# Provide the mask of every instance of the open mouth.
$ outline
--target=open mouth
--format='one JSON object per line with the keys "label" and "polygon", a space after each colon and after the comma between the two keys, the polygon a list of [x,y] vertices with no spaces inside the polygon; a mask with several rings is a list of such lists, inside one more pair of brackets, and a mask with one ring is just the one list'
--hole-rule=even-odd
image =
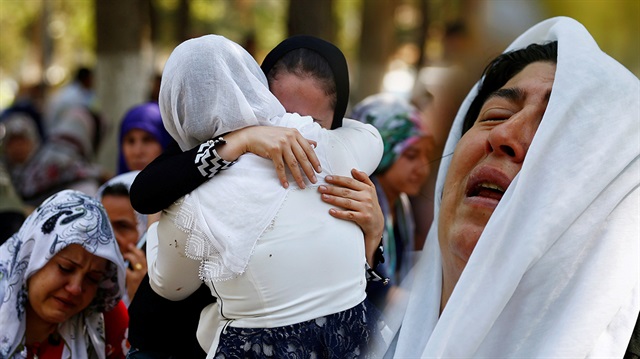
{"label": "open mouth", "polygon": [[493,199],[499,201],[505,193],[505,188],[497,184],[488,182],[480,182],[471,187],[467,193],[467,197],[483,197]]}
{"label": "open mouth", "polygon": [[483,203],[492,207],[496,205],[502,198],[505,192],[511,183],[512,179],[501,170],[487,166],[482,166],[471,173],[467,183],[466,192],[466,198],[473,200],[474,203]]}

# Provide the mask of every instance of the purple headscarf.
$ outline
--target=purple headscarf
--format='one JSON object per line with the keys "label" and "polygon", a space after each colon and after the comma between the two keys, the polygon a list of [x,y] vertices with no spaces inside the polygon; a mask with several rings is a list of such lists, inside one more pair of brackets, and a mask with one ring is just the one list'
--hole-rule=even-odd
{"label": "purple headscarf", "polygon": [[123,138],[131,129],[139,129],[147,132],[153,136],[160,144],[164,151],[172,140],[170,136],[167,132],[162,122],[159,106],[156,102],[148,102],[134,107],[127,112],[122,121],[119,134],[119,143],[118,174],[126,173],[130,171],[124,159],[122,148]]}

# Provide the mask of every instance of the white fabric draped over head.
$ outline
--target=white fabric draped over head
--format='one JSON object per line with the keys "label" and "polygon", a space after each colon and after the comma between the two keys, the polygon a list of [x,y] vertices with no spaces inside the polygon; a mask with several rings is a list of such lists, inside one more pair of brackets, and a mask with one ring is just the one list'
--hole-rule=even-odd
{"label": "white fabric draped over head", "polygon": [[159,100],[163,122],[166,129],[184,151],[215,137],[244,127],[256,125],[268,125],[273,117],[285,114],[284,108],[268,90],[266,77],[251,55],[239,45],[219,35],[207,35],[185,41],[176,47],[170,56],[163,70]]}
{"label": "white fabric draped over head", "polygon": [[[639,248],[640,156],[640,88],[638,78],[602,51],[584,27],[573,19],[560,17],[541,22],[516,39],[506,51],[523,48],[532,43],[558,42],[557,70],[548,106],[519,174],[511,184],[486,226],[443,312],[439,315],[442,277],[441,256],[437,238],[439,201],[435,205],[435,221],[429,232],[422,257],[414,272],[415,277],[395,347],[394,357],[547,357],[552,358],[623,357],[640,309],[639,293],[640,273]],[[460,137],[464,115],[477,92],[477,84],[462,105],[452,127],[444,153],[452,153]],[[435,192],[441,194],[451,157],[444,156],[439,173]]]}
{"label": "white fabric draped over head", "polygon": [[[160,106],[165,127],[184,151],[216,136],[245,127],[256,125],[273,125],[296,128],[308,139],[315,140],[322,129],[309,117],[302,117],[296,114],[286,114],[284,108],[269,91],[266,78],[255,60],[239,45],[221,36],[209,35],[185,41],[176,48],[168,60],[164,70],[160,94]],[[184,197],[175,224],[188,233],[186,256],[202,262],[200,278],[210,280],[226,280],[243,273],[247,265],[257,239],[270,224],[288,191],[280,186],[271,162],[251,154],[244,154],[232,169],[219,173],[203,185]],[[316,153],[321,159],[324,150],[318,147]]]}
{"label": "white fabric draped over head", "polygon": [[98,201],[78,191],[64,190],[50,197],[27,218],[19,231],[0,247],[0,358],[27,358],[26,347],[19,348],[24,342],[26,326],[26,314],[25,309],[28,298],[27,281],[31,276],[47,264],[57,253],[71,244],[81,245],[86,251],[109,261],[107,272],[99,286],[96,297],[88,308],[59,325],[58,331],[66,343],[62,358],[87,358],[88,348],[92,346],[99,358],[105,358],[104,320],[101,312],[113,309],[123,295],[125,279],[125,267],[112,230],[103,207]]}

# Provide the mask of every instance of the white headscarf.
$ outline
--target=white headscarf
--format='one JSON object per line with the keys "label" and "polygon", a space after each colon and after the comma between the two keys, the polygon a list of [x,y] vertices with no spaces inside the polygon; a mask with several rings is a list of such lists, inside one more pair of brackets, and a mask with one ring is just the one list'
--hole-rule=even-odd
{"label": "white headscarf", "polygon": [[[415,271],[415,278],[396,346],[395,357],[490,357],[494,358],[535,357],[560,358],[623,357],[640,309],[639,295],[640,181],[640,88],[638,79],[620,64],[601,51],[585,28],[570,18],[560,17],[547,20],[533,27],[514,41],[507,51],[523,48],[532,43],[558,42],[557,70],[548,106],[519,174],[510,185],[484,230],[443,312],[439,318],[442,276],[441,257],[437,235],[439,200],[435,205],[435,221],[429,233],[423,255]],[[454,122],[444,153],[452,153],[461,135],[463,118],[477,91],[477,84],[464,102]],[[441,193],[451,156],[443,158],[435,193]]]}
{"label": "white headscarf", "polygon": [[159,100],[163,122],[166,129],[184,151],[222,134],[253,125],[268,125],[271,118],[284,115],[285,109],[269,91],[266,77],[251,55],[239,45],[219,35],[207,35],[185,41],[176,47],[168,59],[163,72]]}
{"label": "white headscarf", "polygon": [[66,343],[62,358],[70,357],[83,359],[87,357],[88,348],[92,347],[100,358],[105,358],[104,323],[102,312],[113,309],[122,296],[125,282],[125,271],[123,259],[118,249],[115,238],[104,209],[98,201],[78,191],[64,190],[50,197],[27,218],[19,231],[0,247],[0,358],[27,358],[26,347],[19,348],[24,342],[26,326],[26,315],[25,306],[28,299],[27,279],[43,267],[61,250],[72,244],[78,244],[92,254],[107,259],[109,263],[106,274],[93,301],[88,308],[59,325],[58,331]]}
{"label": "white headscarf", "polygon": [[[164,69],[160,93],[160,106],[163,120],[168,131],[184,151],[219,135],[253,125],[273,125],[296,128],[308,139],[316,140],[322,128],[309,117],[302,117],[296,114],[286,114],[284,108],[269,91],[266,78],[255,60],[239,45],[221,36],[209,35],[182,42],[171,54]],[[185,197],[178,212],[175,224],[188,234],[186,253],[188,257],[202,261],[200,278],[217,281],[229,279],[244,272],[257,239],[271,223],[287,192],[279,183],[271,161],[249,154],[242,156],[230,171],[223,171]],[[324,149],[316,148],[317,157],[322,159]]]}

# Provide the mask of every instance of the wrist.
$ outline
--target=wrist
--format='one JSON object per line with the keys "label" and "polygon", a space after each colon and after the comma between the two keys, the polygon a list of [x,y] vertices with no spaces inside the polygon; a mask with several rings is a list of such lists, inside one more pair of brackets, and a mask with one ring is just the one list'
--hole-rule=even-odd
{"label": "wrist", "polygon": [[217,174],[220,171],[224,170],[233,165],[236,161],[226,161],[218,152],[222,145],[226,144],[226,140],[221,136],[219,136],[214,139],[208,141],[200,145],[194,162],[202,176],[210,178]]}

